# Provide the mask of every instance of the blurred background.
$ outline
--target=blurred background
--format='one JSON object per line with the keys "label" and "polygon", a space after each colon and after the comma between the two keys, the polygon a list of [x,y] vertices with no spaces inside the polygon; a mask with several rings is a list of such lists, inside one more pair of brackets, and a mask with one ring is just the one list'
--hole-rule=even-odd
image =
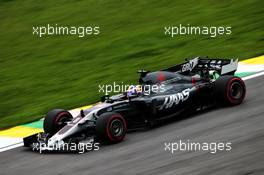
{"label": "blurred background", "polygon": [[[263,30],[264,24],[264,1],[259,0],[245,1],[216,1],[202,0],[198,1],[192,0],[179,0],[175,1],[161,0],[65,0],[56,1],[48,0],[43,1],[29,0],[0,0],[0,67],[0,129],[32,121],[39,118],[49,110],[55,108],[71,109],[99,101],[100,97],[98,90],[98,84],[112,84],[112,82],[136,83],[138,78],[136,73],[137,69],[156,70],[176,64],[189,57],[202,56],[244,59],[264,54],[264,34]],[[46,24],[68,26],[100,26],[100,35],[80,38],[76,36],[64,35],[45,36],[40,38],[32,34],[32,26],[46,26]],[[232,26],[232,34],[212,38],[208,35],[195,35],[177,36],[173,38],[164,35],[164,26],[178,26],[179,24],[197,26]]]}

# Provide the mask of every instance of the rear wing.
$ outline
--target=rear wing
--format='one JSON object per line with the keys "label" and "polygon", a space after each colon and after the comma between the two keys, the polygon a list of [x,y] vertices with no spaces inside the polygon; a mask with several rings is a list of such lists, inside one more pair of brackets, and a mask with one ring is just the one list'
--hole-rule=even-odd
{"label": "rear wing", "polygon": [[217,72],[218,74],[223,75],[234,75],[234,74],[237,69],[238,63],[238,59],[235,60],[231,59],[213,59],[207,58],[198,57],[194,58],[181,64],[173,66],[163,70],[161,71],[166,71],[182,73],[184,74],[185,73],[194,72],[192,73],[203,71],[208,71],[208,72],[212,70]]}

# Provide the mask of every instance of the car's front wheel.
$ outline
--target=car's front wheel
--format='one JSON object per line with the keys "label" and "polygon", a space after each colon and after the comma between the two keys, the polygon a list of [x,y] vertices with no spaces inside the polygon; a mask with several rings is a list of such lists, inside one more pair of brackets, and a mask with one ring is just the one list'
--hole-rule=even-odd
{"label": "car's front wheel", "polygon": [[127,129],[125,120],[120,114],[112,112],[108,112],[110,113],[105,113],[100,116],[99,117],[96,122],[96,135],[99,139],[100,140],[107,143],[116,143],[121,142],[124,138],[126,134]]}
{"label": "car's front wheel", "polygon": [[72,116],[67,110],[59,109],[55,109],[48,112],[44,119],[43,128],[45,133],[47,133],[51,136],[55,134],[57,132],[63,127],[66,125],[66,122],[71,121],[73,117]]}

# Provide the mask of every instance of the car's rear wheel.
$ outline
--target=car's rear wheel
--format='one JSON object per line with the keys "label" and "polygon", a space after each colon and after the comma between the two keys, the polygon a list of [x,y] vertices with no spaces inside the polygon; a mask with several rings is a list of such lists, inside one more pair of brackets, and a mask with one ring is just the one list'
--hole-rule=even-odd
{"label": "car's rear wheel", "polygon": [[63,127],[66,125],[66,122],[71,121],[73,117],[72,116],[67,110],[59,109],[55,109],[48,112],[44,119],[43,128],[45,133],[47,133],[51,136],[55,134],[57,132]]}
{"label": "car's rear wheel", "polygon": [[216,100],[220,103],[226,105],[237,105],[243,102],[244,99],[246,94],[246,88],[244,82],[241,78],[234,76],[225,76],[218,78],[215,82],[215,92]]}
{"label": "car's rear wheel", "polygon": [[124,138],[126,134],[127,129],[125,120],[120,114],[112,112],[108,112],[110,113],[105,113],[100,116],[99,117],[96,122],[96,135],[99,139],[100,140],[107,143],[116,143],[121,142]]}

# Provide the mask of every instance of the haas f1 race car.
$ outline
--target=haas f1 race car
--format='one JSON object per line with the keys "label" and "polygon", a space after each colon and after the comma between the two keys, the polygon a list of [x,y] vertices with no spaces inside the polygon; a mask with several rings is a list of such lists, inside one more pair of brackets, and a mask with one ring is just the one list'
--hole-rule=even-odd
{"label": "haas f1 race car", "polygon": [[101,99],[102,102],[80,112],[77,116],[73,117],[69,111],[60,109],[55,109],[48,112],[44,119],[44,132],[32,135],[28,137],[24,138],[24,146],[29,147],[36,147],[43,150],[53,150],[60,147],[66,143],[92,143],[96,142],[101,143],[117,143],[123,140],[128,130],[151,126],[162,120],[179,116],[190,112],[194,113],[216,105],[229,106],[238,105],[243,102],[246,92],[245,84],[241,78],[234,76],[238,64],[238,60],[228,59],[212,59],[198,57],[163,70],[151,72],[143,70],[137,71],[140,75],[139,80],[140,88],[130,88],[129,91],[117,95],[109,96],[105,95]]}

